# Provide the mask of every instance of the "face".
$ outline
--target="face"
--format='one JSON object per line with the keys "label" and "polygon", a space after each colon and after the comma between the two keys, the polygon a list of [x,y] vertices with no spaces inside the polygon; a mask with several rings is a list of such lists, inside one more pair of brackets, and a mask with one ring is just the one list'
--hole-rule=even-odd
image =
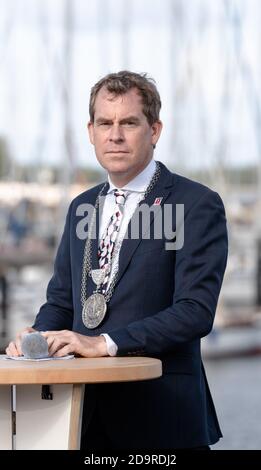
{"label": "face", "polygon": [[153,147],[159,138],[163,124],[159,120],[150,126],[143,112],[141,98],[136,89],[132,89],[124,95],[115,96],[104,87],[98,92],[95,103],[95,107],[94,122],[89,122],[88,126],[90,141],[94,146],[97,159],[103,168],[107,170],[114,184],[120,187],[126,184],[143,170],[147,166],[153,155]]}

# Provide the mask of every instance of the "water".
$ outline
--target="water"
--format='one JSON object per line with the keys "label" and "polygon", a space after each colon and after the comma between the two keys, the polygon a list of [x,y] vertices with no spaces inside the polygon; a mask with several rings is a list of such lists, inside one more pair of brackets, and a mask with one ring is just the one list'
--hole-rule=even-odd
{"label": "water", "polygon": [[252,357],[238,358],[214,361],[204,361],[208,379],[218,415],[221,428],[224,437],[212,448],[216,450],[221,449],[240,450],[261,449],[261,356]]}

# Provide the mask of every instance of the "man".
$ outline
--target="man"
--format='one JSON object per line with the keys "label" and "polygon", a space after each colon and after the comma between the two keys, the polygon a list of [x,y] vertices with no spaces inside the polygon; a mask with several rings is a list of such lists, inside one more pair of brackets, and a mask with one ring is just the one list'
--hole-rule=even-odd
{"label": "man", "polygon": [[[82,447],[116,449],[183,449],[206,448],[219,440],[221,434],[200,355],[200,339],[211,331],[227,258],[227,241],[226,222],[223,205],[219,195],[206,187],[169,171],[164,165],[153,160],[153,153],[162,129],[159,113],[161,105],[159,94],[153,82],[144,75],[125,71],[105,76],[91,89],[89,135],[99,162],[108,172],[108,184],[99,185],[78,196],[70,205],[64,231],[55,262],[54,274],[48,286],[46,303],[41,307],[33,327],[24,331],[43,330],[48,341],[50,354],[60,356],[71,353],[86,357],[143,355],[161,358],[164,376],[156,380],[128,383],[86,385],[88,397],[84,412],[82,439]],[[184,244],[175,250],[167,247],[165,235],[155,236],[161,223],[159,214],[168,205],[172,208],[172,243],[180,227],[176,226],[176,209],[180,204],[184,209]],[[138,229],[138,237],[129,237],[137,212],[145,205],[153,209],[151,218]],[[88,228],[88,240],[83,239],[79,215],[83,215],[83,204],[95,207]],[[9,355],[21,355],[21,332],[6,350]],[[162,223],[169,222],[168,216]]]}

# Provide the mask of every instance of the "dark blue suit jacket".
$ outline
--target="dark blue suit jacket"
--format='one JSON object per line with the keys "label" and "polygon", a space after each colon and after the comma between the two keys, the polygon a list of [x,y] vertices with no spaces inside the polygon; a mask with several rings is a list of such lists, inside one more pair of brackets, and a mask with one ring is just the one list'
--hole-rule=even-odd
{"label": "dark blue suit jacket", "polygon": [[[152,191],[144,202],[152,206],[156,198],[162,198],[161,204],[171,204],[173,212],[173,231],[175,231],[175,213],[177,204],[184,204],[184,247],[176,251],[165,249],[165,239],[124,239],[120,254],[118,280],[103,323],[95,330],[87,330],[82,321],[82,310],[80,299],[82,264],[85,241],[77,239],[76,226],[79,221],[76,210],[79,205],[85,203],[94,204],[101,185],[95,187],[78,196],[70,205],[62,238],[56,258],[54,273],[47,290],[47,302],[41,308],[34,325],[36,329],[49,330],[70,329],[86,335],[98,335],[104,332],[108,333],[118,346],[118,356],[141,355],[161,358],[163,366],[163,377],[154,380],[130,383],[88,385],[89,408],[86,412],[86,421],[92,406],[96,405],[103,423],[119,448],[178,448],[199,446],[216,443],[221,434],[201,359],[200,339],[211,331],[227,258],[227,238],[226,221],[223,204],[219,195],[206,187],[169,171],[161,164],[161,176]],[[93,240],[92,268],[98,268],[97,240]],[[95,288],[92,280],[88,278],[87,291],[90,296]]]}

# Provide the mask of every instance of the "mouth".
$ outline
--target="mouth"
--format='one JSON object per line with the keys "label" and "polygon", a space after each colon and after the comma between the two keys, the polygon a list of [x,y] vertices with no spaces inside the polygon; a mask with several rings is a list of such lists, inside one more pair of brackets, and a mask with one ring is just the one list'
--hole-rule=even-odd
{"label": "mouth", "polygon": [[130,152],[120,150],[114,151],[115,150],[111,150],[104,153],[109,154],[125,154]]}

